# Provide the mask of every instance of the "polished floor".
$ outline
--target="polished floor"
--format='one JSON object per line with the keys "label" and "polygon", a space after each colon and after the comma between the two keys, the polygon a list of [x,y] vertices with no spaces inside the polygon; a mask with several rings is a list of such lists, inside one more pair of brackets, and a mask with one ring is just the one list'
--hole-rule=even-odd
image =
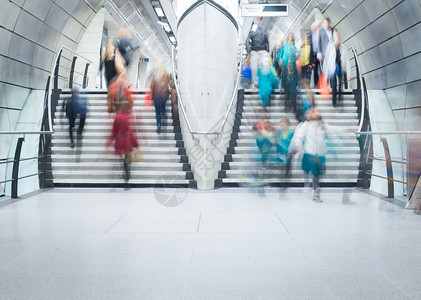
{"label": "polished floor", "polygon": [[[205,192],[182,189],[157,190],[151,189],[54,189],[27,197],[16,202],[0,201],[0,299],[421,299],[421,216],[354,189],[326,189],[320,194],[325,203],[315,203],[303,189],[266,189],[264,193],[246,189],[227,189]],[[342,205],[344,195],[358,204],[354,206]]]}

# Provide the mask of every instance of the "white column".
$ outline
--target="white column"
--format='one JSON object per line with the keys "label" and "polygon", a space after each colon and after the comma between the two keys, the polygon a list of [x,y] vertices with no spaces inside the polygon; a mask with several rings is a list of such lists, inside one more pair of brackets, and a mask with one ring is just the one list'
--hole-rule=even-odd
{"label": "white column", "polygon": [[[237,28],[228,17],[212,5],[205,3],[194,9],[179,23],[178,32],[178,76],[180,84],[180,92],[186,108],[187,117],[194,131],[214,131],[218,129],[228,109],[234,89],[235,77],[237,73],[237,60],[238,38]],[[198,141],[194,140],[187,127],[186,118],[181,114],[181,124],[186,148],[199,189],[212,189],[227,148],[232,127],[235,109],[234,107],[223,133],[217,141],[212,143],[213,136],[196,135]]]}

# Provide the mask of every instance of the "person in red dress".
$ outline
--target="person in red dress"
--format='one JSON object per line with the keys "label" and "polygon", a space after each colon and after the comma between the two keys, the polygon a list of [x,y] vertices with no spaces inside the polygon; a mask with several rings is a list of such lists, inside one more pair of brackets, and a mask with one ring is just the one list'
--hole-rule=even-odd
{"label": "person in red dress", "polygon": [[136,133],[133,128],[132,119],[133,116],[131,112],[130,106],[130,102],[125,100],[121,104],[120,108],[116,115],[115,114],[111,135],[106,143],[108,148],[114,141],[114,149],[115,154],[120,156],[124,156],[125,184],[127,185],[130,178],[130,165],[131,161],[130,157],[130,153],[134,148],[138,148],[139,144],[137,138]]}

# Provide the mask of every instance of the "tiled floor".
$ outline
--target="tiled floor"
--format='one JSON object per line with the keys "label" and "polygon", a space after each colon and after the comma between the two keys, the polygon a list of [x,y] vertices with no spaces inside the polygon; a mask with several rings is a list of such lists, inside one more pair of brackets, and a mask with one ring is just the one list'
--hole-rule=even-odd
{"label": "tiled floor", "polygon": [[[10,204],[0,204],[0,299],[333,299],[421,299],[421,217],[396,206],[384,207],[384,201],[357,190],[323,189],[321,196],[325,203],[313,203],[303,189],[266,189],[265,195],[246,189],[227,189],[205,192],[181,189],[175,190],[134,189],[129,191],[118,189],[53,189]],[[341,203],[343,193],[349,193],[356,206],[346,206]],[[183,202],[178,207],[166,207],[179,201]]]}

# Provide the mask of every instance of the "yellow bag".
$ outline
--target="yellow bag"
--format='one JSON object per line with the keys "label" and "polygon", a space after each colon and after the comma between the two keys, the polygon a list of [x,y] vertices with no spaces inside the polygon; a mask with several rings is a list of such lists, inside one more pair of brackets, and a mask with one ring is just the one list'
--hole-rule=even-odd
{"label": "yellow bag", "polygon": [[133,149],[131,152],[130,151],[126,157],[126,163],[128,164],[132,164],[130,163],[140,161],[143,154],[143,151],[139,148],[135,148],[137,149]]}

